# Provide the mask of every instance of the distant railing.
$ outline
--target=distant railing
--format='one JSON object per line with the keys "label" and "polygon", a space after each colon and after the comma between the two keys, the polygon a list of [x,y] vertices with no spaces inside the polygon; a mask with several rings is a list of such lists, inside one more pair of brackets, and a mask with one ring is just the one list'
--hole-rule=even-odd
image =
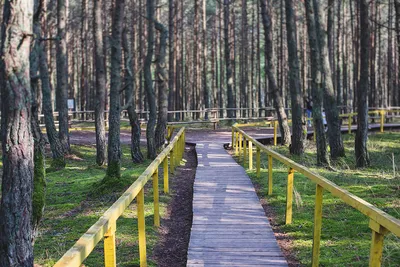
{"label": "distant railing", "polygon": [[312,267],[319,266],[320,244],[322,221],[322,213],[323,193],[324,189],[333,195],[340,198],[347,204],[356,209],[365,215],[370,219],[369,226],[372,231],[372,238],[369,262],[369,267],[376,267],[381,266],[384,236],[390,232],[400,237],[400,220],[393,217],[369,203],[335,184],[327,179],[319,175],[314,173],[306,167],[301,165],[278,153],[268,148],[246,133],[235,124],[232,128],[232,146],[237,157],[242,158],[245,166],[248,159],[248,169],[253,170],[253,145],[256,149],[256,171],[257,177],[260,177],[260,155],[262,151],[268,154],[268,195],[271,195],[273,190],[273,158],[288,166],[287,190],[286,201],[285,224],[292,224],[293,183],[295,171],[301,173],[316,184],[314,224],[314,228],[312,254]]}
{"label": "distant railing", "polygon": [[[85,234],[81,236],[74,246],[69,249],[55,265],[57,267],[65,266],[72,267],[79,267],[82,263],[89,255],[97,244],[104,238],[104,262],[106,267],[112,267],[116,266],[116,258],[115,235],[117,228],[116,221],[136,197],[137,203],[138,231],[140,263],[141,267],[147,266],[145,226],[144,203],[144,187],[148,180],[153,179],[154,217],[154,226],[160,226],[159,201],[158,169],[161,164],[163,166],[164,186],[164,192],[169,194],[169,170],[172,174],[175,168],[179,163],[183,156],[185,144],[185,128],[181,128],[169,144],[157,157],[138,178],[123,194],[100,218]],[[169,132],[169,137],[173,134]]]}

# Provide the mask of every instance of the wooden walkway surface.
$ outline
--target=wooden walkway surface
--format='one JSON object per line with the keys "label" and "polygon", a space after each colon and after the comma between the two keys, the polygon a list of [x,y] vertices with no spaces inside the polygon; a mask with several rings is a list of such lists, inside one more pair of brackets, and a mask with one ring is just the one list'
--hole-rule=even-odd
{"label": "wooden walkway surface", "polygon": [[256,194],[253,184],[243,168],[235,162],[231,156],[225,151],[221,143],[198,143],[196,147],[198,158],[198,164],[194,187],[193,212],[193,222],[189,246],[187,266],[194,267],[204,266],[208,267],[219,266],[287,266],[287,262],[283,256],[267,218]]}

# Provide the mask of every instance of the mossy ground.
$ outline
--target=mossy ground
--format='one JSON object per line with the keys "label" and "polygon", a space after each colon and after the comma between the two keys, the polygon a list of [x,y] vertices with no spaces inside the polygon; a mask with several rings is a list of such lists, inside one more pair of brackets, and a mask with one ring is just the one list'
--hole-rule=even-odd
{"label": "mossy ground", "polygon": [[[400,133],[395,133],[371,134],[368,145],[372,165],[368,169],[359,170],[355,168],[354,145],[354,135],[345,135],[346,158],[332,164],[338,171],[334,172],[316,167],[316,155],[315,146],[311,141],[308,145],[307,151],[303,157],[290,157],[287,147],[276,147],[277,151],[308,167],[332,181],[343,188],[373,204],[396,218],[400,218]],[[265,153],[262,157],[262,167],[260,179],[256,177],[255,171],[247,171],[251,178],[259,189],[259,196],[268,203],[276,217],[279,228],[293,240],[292,245],[293,253],[303,266],[310,266],[311,262],[315,189],[315,184],[299,173],[295,173],[295,183],[293,221],[292,225],[284,225],[284,218],[286,198],[287,167],[275,160],[273,164],[273,196],[267,196],[267,158]],[[371,231],[368,226],[368,218],[329,193],[324,191],[322,238],[321,245],[320,266],[368,266],[369,253],[371,241]],[[390,234],[385,239],[382,266],[391,267],[400,266],[400,238]]]}
{"label": "mossy ground", "polygon": [[[130,160],[130,151],[128,146],[122,146],[123,153],[122,168],[122,177],[114,183],[109,183],[106,191],[103,187],[100,193],[98,187],[105,175],[106,167],[97,167],[96,162],[96,154],[95,147],[89,146],[72,146],[72,157],[67,158],[67,165],[65,169],[48,173],[46,178],[47,182],[46,205],[44,215],[35,244],[34,250],[36,263],[41,266],[52,266],[77,240],[80,236],[86,232],[123,192],[128,186],[132,184],[151,162],[147,161],[142,164],[132,164]],[[117,234],[116,238],[117,254],[117,266],[139,266],[137,232],[136,206],[134,201],[124,213],[117,222]],[[151,255],[151,251],[157,240],[157,229],[153,227],[153,213],[152,186],[151,181],[146,185],[145,200],[145,206],[147,245],[148,254]],[[103,266],[103,245],[102,240],[85,262],[85,266]],[[162,190],[160,190],[160,207],[161,215],[164,213],[169,197],[162,194]],[[155,263],[150,260],[149,265],[154,267]],[[164,186],[160,178],[160,189]],[[50,166],[50,158],[46,164]]]}

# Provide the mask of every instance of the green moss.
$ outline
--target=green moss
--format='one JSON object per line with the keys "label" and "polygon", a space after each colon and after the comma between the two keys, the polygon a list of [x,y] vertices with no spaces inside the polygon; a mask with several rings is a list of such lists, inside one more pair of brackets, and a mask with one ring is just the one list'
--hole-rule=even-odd
{"label": "green moss", "polygon": [[107,169],[107,173],[105,179],[105,180],[112,179],[112,180],[117,179],[121,177],[121,162],[119,161],[112,161],[108,163]]}
{"label": "green moss", "polygon": [[33,202],[33,213],[32,220],[34,225],[39,223],[43,215],[43,211],[45,203],[46,182],[45,177],[45,160],[43,154],[39,149],[35,149],[34,158],[34,179]]}
{"label": "green moss", "polygon": [[53,158],[51,162],[51,165],[50,168],[46,171],[50,172],[57,171],[65,168],[66,166],[66,164],[65,157],[62,156],[62,157]]}

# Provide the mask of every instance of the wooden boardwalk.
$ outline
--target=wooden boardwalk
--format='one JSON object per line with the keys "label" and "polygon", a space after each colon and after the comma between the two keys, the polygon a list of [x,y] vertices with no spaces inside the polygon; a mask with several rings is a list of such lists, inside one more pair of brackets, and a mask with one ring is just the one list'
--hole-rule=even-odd
{"label": "wooden boardwalk", "polygon": [[225,151],[221,143],[198,143],[196,147],[198,158],[198,164],[194,187],[193,212],[193,222],[189,246],[187,266],[194,267],[204,266],[208,267],[219,266],[287,266],[287,262],[283,256],[267,218],[257,196],[253,185],[243,168],[235,162],[231,156]]}

